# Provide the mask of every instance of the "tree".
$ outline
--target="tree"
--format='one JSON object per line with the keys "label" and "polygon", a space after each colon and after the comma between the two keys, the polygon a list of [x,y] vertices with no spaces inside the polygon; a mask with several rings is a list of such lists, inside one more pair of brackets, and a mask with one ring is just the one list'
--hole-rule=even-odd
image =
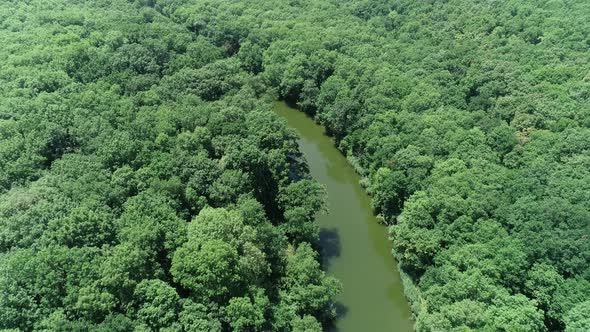
{"label": "tree", "polygon": [[575,332],[588,330],[590,327],[590,318],[588,314],[590,311],[590,301],[586,301],[579,304],[573,308],[566,314],[564,319],[566,327],[565,331],[570,332]]}
{"label": "tree", "polygon": [[172,326],[176,322],[180,306],[180,298],[176,291],[166,283],[160,280],[142,280],[136,287],[134,293],[134,301],[137,307],[135,314],[137,320],[147,325],[153,330],[158,330],[165,329]]}
{"label": "tree", "polygon": [[266,313],[269,309],[270,302],[261,288],[253,291],[252,297],[235,297],[229,300],[229,304],[226,308],[227,315],[227,319],[233,331],[263,331],[267,321],[265,317]]}
{"label": "tree", "polygon": [[301,318],[296,316],[292,323],[292,330],[295,332],[317,332],[322,331],[322,327],[320,323],[312,316],[307,315]]}
{"label": "tree", "polygon": [[202,301],[212,300],[222,302],[239,293],[242,280],[239,274],[238,265],[239,256],[236,249],[229,244],[221,240],[207,240],[202,243],[193,240],[189,240],[175,252],[172,262],[171,271],[175,281],[190,291],[193,297]]}
{"label": "tree", "polygon": [[216,310],[211,310],[204,305],[194,302],[190,299],[186,299],[183,304],[182,310],[179,315],[179,321],[185,331],[192,332],[208,331],[215,332],[222,332],[222,325],[220,320],[218,319]]}
{"label": "tree", "polygon": [[336,315],[334,304],[332,299],[340,290],[341,286],[339,282],[332,277],[327,276],[321,269],[320,264],[317,259],[317,253],[313,250],[309,244],[304,242],[298,246],[293,254],[289,256],[285,278],[282,280],[281,300],[295,308],[296,314],[303,315],[312,315],[322,320],[326,321],[332,319]]}

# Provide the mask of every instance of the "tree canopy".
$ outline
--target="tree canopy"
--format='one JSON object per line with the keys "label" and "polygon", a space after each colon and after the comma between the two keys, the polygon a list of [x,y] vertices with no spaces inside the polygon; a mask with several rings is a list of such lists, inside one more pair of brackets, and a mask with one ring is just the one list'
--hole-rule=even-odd
{"label": "tree canopy", "polygon": [[323,125],[360,174],[383,221],[389,225],[394,255],[399,263],[419,331],[587,331],[590,288],[590,3],[582,0],[505,1],[319,0],[268,1],[120,0],[70,1],[5,1],[0,6],[0,253],[0,328],[25,330],[170,331],[317,331],[334,316],[333,297],[341,286],[322,272],[315,249],[318,233],[312,217],[323,208],[321,186],[309,179],[299,158],[294,134],[270,112],[270,101],[280,98],[295,104]]}
{"label": "tree canopy", "polygon": [[[233,45],[220,44],[211,36],[198,34],[153,8],[126,1],[33,1],[1,3],[0,55],[5,59],[0,68],[0,329],[31,331],[264,331],[317,330],[334,318],[333,300],[341,286],[322,271],[315,251],[318,234],[312,218],[324,203],[321,187],[309,178],[304,164],[289,157],[298,154],[295,135],[270,110],[272,99],[264,96],[260,81],[247,71],[247,60],[231,56]],[[296,223],[309,225],[298,231]]]}

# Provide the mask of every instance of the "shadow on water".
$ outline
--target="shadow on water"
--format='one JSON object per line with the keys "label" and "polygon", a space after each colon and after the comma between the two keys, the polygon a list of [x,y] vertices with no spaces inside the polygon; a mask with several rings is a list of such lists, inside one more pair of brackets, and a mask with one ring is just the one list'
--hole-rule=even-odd
{"label": "shadow on water", "polygon": [[341,255],[341,244],[340,237],[336,228],[321,228],[319,234],[319,241],[323,267],[326,271],[329,267],[331,260]]}
{"label": "shadow on water", "polygon": [[[340,320],[345,317],[349,310],[345,305],[340,302],[337,302],[333,305],[335,305],[336,313],[336,321]],[[327,328],[325,330],[329,332],[340,332],[340,330],[335,324],[335,322],[331,322],[328,326],[324,326]]]}
{"label": "shadow on water", "polygon": [[[336,228],[321,228],[319,234],[319,242],[322,261],[323,269],[328,270],[331,261],[341,255],[341,243],[340,236]],[[330,322],[328,326],[325,326],[327,332],[341,332],[335,324],[335,322],[344,318],[347,314],[349,310],[342,302],[338,301],[334,304],[336,312],[335,321]]]}
{"label": "shadow on water", "polygon": [[336,315],[337,319],[341,319],[346,316],[347,313],[349,309],[343,304],[341,302],[337,302],[335,303],[336,311]]}

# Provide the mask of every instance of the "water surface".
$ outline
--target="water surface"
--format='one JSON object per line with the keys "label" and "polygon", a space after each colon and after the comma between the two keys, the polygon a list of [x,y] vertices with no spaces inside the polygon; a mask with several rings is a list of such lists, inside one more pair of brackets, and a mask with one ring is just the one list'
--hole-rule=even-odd
{"label": "water surface", "polygon": [[273,108],[276,113],[287,120],[289,126],[298,132],[300,149],[306,158],[313,177],[327,188],[329,213],[318,216],[318,222],[321,228],[320,235],[322,250],[323,263],[328,273],[339,279],[343,284],[343,291],[337,299],[341,316],[337,321],[333,331],[344,332],[378,332],[382,331],[397,332],[413,331],[410,309],[404,295],[396,263],[392,255],[386,228],[378,223],[370,206],[370,199],[359,184],[359,177],[343,155],[335,148],[331,139],[324,134],[324,130],[302,112],[292,108],[283,102],[277,102]]}

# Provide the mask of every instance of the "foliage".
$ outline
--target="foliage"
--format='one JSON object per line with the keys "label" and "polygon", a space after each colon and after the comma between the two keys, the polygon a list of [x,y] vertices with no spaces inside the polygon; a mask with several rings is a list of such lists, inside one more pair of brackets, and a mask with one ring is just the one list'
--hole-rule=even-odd
{"label": "foliage", "polygon": [[316,331],[333,316],[332,298],[340,286],[321,272],[312,244],[318,239],[313,215],[323,207],[321,186],[292,171],[301,169],[291,157],[298,155],[294,135],[269,112],[268,97],[278,97],[297,104],[325,127],[343,153],[353,160],[373,198],[374,208],[389,225],[395,253],[403,272],[411,278],[417,330],[552,331],[585,331],[590,293],[590,64],[588,60],[590,7],[586,1],[490,2],[473,1],[349,0],[244,1],[142,0],[52,1],[30,0],[0,4],[0,56],[0,202],[0,327],[28,330],[158,330],[275,330]]}
{"label": "foliage", "polygon": [[[0,53],[6,59],[0,66],[0,316],[0,329],[67,331],[267,331],[278,325],[283,330],[316,330],[333,318],[332,300],[339,288],[336,281],[322,274],[315,251],[308,245],[304,262],[310,267],[294,279],[290,247],[318,238],[313,216],[323,203],[321,187],[310,180],[296,181],[307,176],[305,169],[288,157],[298,153],[294,135],[270,111],[270,103],[262,101],[260,84],[247,70],[256,70],[261,53],[256,45],[232,58],[234,44],[221,44],[233,31],[199,35],[152,8],[128,1],[32,1],[0,3],[0,38],[5,46]],[[307,299],[298,280],[308,274],[321,298]],[[291,235],[293,213],[304,212],[306,230]],[[301,308],[286,316],[275,315],[273,308]]]}

